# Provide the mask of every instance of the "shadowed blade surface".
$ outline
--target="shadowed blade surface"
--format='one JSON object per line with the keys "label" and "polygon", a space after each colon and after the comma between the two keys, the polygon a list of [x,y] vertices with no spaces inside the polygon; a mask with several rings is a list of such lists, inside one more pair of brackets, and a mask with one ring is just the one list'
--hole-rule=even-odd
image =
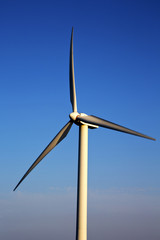
{"label": "shadowed blade surface", "polygon": [[88,116],[80,116],[80,114],[77,118],[77,120],[80,120],[86,123],[87,123],[100,126],[103,127],[111,129],[118,131],[119,131],[130,134],[145,138],[152,140],[156,140],[153,138],[148,136],[132,130],[122,126],[116,124],[106,120],[96,117],[92,115]]}
{"label": "shadowed blade surface", "polygon": [[66,137],[73,123],[72,121],[69,121],[61,130],[56,136],[48,145],[35,161],[28,170],[25,174],[21,179],[14,189],[13,191],[17,190],[16,189],[20,184],[26,177],[36,166],[50,151]]}
{"label": "shadowed blade surface", "polygon": [[70,48],[70,67],[69,71],[70,87],[70,99],[72,106],[73,112],[77,112],[77,106],[76,95],[75,84],[74,69],[73,54],[73,27],[72,29],[71,39]]}

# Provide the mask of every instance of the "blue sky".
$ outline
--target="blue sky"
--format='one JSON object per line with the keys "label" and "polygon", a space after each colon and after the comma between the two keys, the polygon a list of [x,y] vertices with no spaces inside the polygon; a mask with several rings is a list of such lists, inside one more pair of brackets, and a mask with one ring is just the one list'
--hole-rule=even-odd
{"label": "blue sky", "polygon": [[159,1],[47,1],[2,1],[0,3],[0,27],[1,31],[0,44],[0,99],[1,121],[0,127],[1,165],[0,184],[1,188],[0,199],[0,237],[5,240],[16,239],[48,239],[75,239],[76,200],[78,141],[78,126],[73,126],[66,139],[57,146],[36,168],[25,180],[14,193],[12,190],[25,172],[45,147],[69,119],[71,108],[69,93],[69,51],[71,30],[74,26],[74,48],[75,74],[78,111],[92,114],[156,138],[156,142],[105,129],[89,130],[88,211],[88,239],[121,239],[147,239],[158,240],[160,236],[159,226],[160,222],[160,162],[159,145],[160,129],[159,125],[160,119],[159,105],[160,101],[160,44],[160,28]]}

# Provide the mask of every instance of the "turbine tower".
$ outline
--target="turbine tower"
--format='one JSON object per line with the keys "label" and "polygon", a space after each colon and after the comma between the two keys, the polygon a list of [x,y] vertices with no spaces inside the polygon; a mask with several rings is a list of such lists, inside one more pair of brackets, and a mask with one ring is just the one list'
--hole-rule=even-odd
{"label": "turbine tower", "polygon": [[69,71],[70,93],[70,99],[72,107],[73,112],[69,114],[70,120],[59,132],[55,137],[48,145],[31,166],[18,183],[14,189],[14,191],[27,176],[45,156],[58,144],[66,137],[74,122],[79,128],[79,144],[78,165],[78,169],[77,202],[77,212],[76,235],[76,240],[87,240],[87,186],[88,164],[88,128],[92,129],[100,127],[108,128],[114,130],[153,140],[156,140],[153,138],[148,136],[132,130],[114,123],[92,115],[87,115],[83,113],[77,113],[77,105],[75,83],[74,71],[73,50],[73,28],[72,28],[70,48],[70,64]]}

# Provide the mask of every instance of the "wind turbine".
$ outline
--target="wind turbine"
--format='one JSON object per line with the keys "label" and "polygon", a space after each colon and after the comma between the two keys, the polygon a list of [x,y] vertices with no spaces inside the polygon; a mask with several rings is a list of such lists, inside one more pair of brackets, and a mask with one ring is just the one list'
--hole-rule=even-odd
{"label": "wind turbine", "polygon": [[93,129],[100,127],[108,128],[114,130],[153,140],[156,140],[153,138],[148,136],[132,130],[114,123],[92,115],[87,115],[83,113],[77,113],[77,105],[75,83],[74,71],[73,50],[73,27],[72,29],[70,47],[70,66],[69,71],[70,93],[70,99],[72,107],[73,112],[69,114],[70,120],[59,132],[55,137],[38,157],[21,179],[18,183],[14,189],[14,191],[27,176],[45,156],[58,144],[66,137],[71,128],[74,122],[79,128],[79,144],[78,167],[78,173],[77,206],[77,212],[76,235],[76,240],[87,240],[87,190],[88,156],[88,128]]}

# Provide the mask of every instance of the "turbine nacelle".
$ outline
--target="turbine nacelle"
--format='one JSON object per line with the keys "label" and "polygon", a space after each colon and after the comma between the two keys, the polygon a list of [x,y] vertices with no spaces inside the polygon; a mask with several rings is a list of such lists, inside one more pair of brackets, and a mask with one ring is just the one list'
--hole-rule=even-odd
{"label": "turbine nacelle", "polygon": [[92,124],[81,121],[79,118],[88,116],[88,115],[84,113],[72,112],[72,114],[71,112],[69,116],[70,118],[75,124],[79,126],[80,125],[87,125],[89,128],[94,129],[99,127],[99,126]]}

